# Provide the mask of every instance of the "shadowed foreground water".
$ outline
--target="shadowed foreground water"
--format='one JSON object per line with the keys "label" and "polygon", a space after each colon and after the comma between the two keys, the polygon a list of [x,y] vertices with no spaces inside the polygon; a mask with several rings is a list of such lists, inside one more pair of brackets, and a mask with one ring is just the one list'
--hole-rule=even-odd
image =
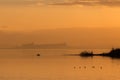
{"label": "shadowed foreground water", "polygon": [[[106,57],[96,57],[90,58],[92,57],[87,58],[83,58],[78,56],[62,56],[65,54],[77,54],[84,50],[76,49],[71,50],[69,49],[48,49],[42,50],[0,50],[0,80],[119,80],[120,78],[119,74],[120,70],[120,60],[118,59],[113,59]],[[97,52],[110,51],[108,50],[91,50]],[[41,54],[41,56],[36,56],[37,52]]]}

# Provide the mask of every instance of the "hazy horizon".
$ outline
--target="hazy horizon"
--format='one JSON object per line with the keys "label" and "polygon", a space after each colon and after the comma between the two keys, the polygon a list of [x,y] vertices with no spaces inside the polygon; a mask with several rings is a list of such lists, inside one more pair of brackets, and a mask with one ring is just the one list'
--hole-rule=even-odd
{"label": "hazy horizon", "polygon": [[0,47],[7,47],[11,45],[18,45],[26,43],[30,43],[33,42],[41,44],[54,43],[64,43],[64,42],[71,46],[78,46],[82,48],[105,48],[120,47],[120,36],[119,38],[120,29],[119,31],[120,25],[120,15],[119,17],[120,9],[120,1],[116,0],[87,0],[83,1],[79,0],[51,0],[52,1],[46,0],[0,0],[0,11]]}
{"label": "hazy horizon", "polygon": [[109,48],[116,47],[114,48],[120,47],[120,42],[119,44],[120,38],[118,35],[120,33],[119,30],[120,28],[60,28],[58,29],[43,29],[29,32],[25,32],[17,31],[18,32],[11,31],[7,31],[3,30],[3,32],[1,29],[0,34],[0,40],[1,38],[0,44],[1,46],[0,47],[20,45],[29,43],[33,42],[37,44],[52,44],[61,43],[65,43],[69,46],[74,46],[82,48]]}

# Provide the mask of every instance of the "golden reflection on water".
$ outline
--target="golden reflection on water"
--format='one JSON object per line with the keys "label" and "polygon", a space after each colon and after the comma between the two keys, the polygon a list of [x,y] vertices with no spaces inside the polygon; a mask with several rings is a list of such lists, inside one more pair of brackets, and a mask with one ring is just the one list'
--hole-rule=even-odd
{"label": "golden reflection on water", "polygon": [[[37,56],[26,58],[18,57],[20,58],[1,58],[0,61],[1,66],[0,67],[0,79],[3,80],[42,80],[40,79],[45,80],[117,80],[120,78],[119,75],[119,71],[120,66],[119,59],[113,59],[105,57],[100,57],[86,58],[82,58],[78,56],[62,56],[58,55],[56,56],[43,56],[37,57]],[[73,50],[71,51],[75,52],[77,51]],[[29,54],[27,55],[30,56]],[[29,50],[27,51],[29,52]],[[12,54],[11,56],[13,56]]]}

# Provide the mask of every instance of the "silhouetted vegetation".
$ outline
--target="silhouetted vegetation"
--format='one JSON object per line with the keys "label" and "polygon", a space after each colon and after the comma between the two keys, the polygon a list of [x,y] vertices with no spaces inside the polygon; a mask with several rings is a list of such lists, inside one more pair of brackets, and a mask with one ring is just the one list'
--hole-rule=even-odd
{"label": "silhouetted vegetation", "polygon": [[81,53],[80,56],[84,56],[86,57],[89,56],[87,57],[92,56],[94,55],[93,52],[89,52],[85,51]]}
{"label": "silhouetted vegetation", "polygon": [[85,51],[80,53],[80,56],[85,57],[100,56],[103,56],[115,58],[120,58],[120,48],[116,48],[116,49],[113,48],[110,52],[106,53],[97,54],[93,54],[93,52],[89,52]]}
{"label": "silhouetted vegetation", "polygon": [[103,56],[107,56],[115,58],[120,58],[120,48],[116,48],[116,49],[113,48],[110,52],[101,54]]}

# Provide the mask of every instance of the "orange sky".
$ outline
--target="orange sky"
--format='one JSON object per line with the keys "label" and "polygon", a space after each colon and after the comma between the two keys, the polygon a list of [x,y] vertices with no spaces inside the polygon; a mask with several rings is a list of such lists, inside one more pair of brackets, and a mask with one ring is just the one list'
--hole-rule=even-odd
{"label": "orange sky", "polygon": [[[0,45],[10,45],[14,44],[15,45],[20,44],[33,42],[40,43],[60,43],[65,42],[73,46],[80,46],[86,48],[110,48],[116,46],[120,46],[120,42],[119,44],[120,39],[118,33],[119,35],[120,23],[120,7],[118,6],[100,6],[102,5],[96,6],[74,5],[23,5],[1,5],[0,8],[0,38],[1,40]],[[32,32],[30,33],[24,33],[22,32]],[[78,29],[79,31],[76,30]],[[12,41],[7,41],[10,40]]]}
{"label": "orange sky", "polygon": [[[22,30],[26,31],[33,30],[44,29],[59,28],[84,27],[119,27],[120,25],[120,17],[119,12],[120,14],[120,8],[118,7],[114,7],[96,6],[81,6],[77,5],[71,6],[47,6],[43,5],[45,6],[0,6],[0,23],[1,29],[14,30]],[[3,27],[6,26],[5,28]]]}

